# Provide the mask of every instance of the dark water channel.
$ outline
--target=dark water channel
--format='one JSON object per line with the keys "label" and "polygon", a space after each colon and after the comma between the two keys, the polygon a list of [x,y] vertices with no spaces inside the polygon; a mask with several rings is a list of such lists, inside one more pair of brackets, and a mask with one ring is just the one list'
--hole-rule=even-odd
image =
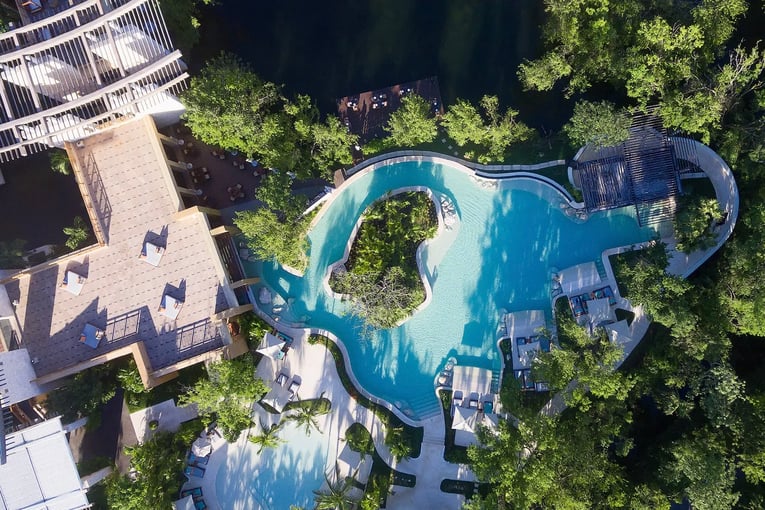
{"label": "dark water channel", "polygon": [[202,40],[191,56],[192,70],[223,49],[239,54],[264,79],[285,85],[288,94],[305,93],[311,95],[325,114],[335,111],[335,99],[346,95],[435,75],[439,78],[443,100],[448,105],[458,97],[476,101],[484,94],[497,94],[504,104],[520,110],[523,120],[536,127],[557,128],[568,117],[571,106],[558,94],[523,93],[516,77],[517,66],[525,58],[534,58],[538,50],[543,12],[542,2],[535,0],[341,0],[331,1],[285,0],[279,1],[223,0],[220,5],[203,10]]}

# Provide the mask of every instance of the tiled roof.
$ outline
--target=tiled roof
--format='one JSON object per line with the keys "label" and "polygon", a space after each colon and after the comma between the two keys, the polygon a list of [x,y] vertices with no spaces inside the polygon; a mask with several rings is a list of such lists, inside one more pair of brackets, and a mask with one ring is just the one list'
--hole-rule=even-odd
{"label": "tiled roof", "polygon": [[[118,126],[84,140],[81,147],[72,148],[86,204],[92,204],[92,221],[101,226],[107,245],[93,247],[61,260],[40,271],[33,271],[5,285],[9,298],[19,300],[16,312],[22,331],[21,342],[29,351],[39,377],[140,340],[144,341],[153,368],[157,369],[221,346],[221,336],[209,318],[230,306],[222,288],[225,276],[204,215],[196,211],[178,212],[182,206],[151,118],[145,117]],[[80,343],[79,335],[87,322],[106,330],[106,337],[95,350]],[[175,322],[161,315],[158,308],[165,291],[185,303]],[[146,240],[166,247],[159,266],[155,267],[138,257]],[[68,269],[86,277],[81,293],[75,296],[59,285]]]}

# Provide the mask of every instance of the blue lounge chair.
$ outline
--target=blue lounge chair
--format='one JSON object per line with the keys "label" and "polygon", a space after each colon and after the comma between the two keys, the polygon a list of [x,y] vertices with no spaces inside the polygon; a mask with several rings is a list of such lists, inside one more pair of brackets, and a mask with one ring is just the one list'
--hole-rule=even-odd
{"label": "blue lounge chair", "polygon": [[584,314],[585,310],[581,300],[579,296],[575,296],[570,299],[570,303],[574,317],[578,317]]}
{"label": "blue lounge chair", "polygon": [[540,350],[543,352],[550,352],[550,341],[548,338],[542,337],[540,339]]}
{"label": "blue lounge chair", "polygon": [[613,291],[610,286],[608,286],[602,289],[605,296],[609,298],[609,304],[612,305],[616,305],[616,299]]}
{"label": "blue lounge chair", "polygon": [[195,501],[195,508],[198,510],[205,510],[207,507],[206,503],[202,500],[198,501]]}
{"label": "blue lounge chair", "polygon": [[523,345],[526,343],[526,338],[524,337],[517,337],[516,339],[516,343],[518,346]]}
{"label": "blue lounge chair", "polygon": [[202,467],[187,465],[184,470],[184,474],[188,477],[195,477],[202,478],[204,475],[205,471]]}
{"label": "blue lounge chair", "polygon": [[192,453],[189,453],[188,464],[193,465],[205,465],[209,462],[209,457],[201,457],[197,456]]}
{"label": "blue lounge chair", "polygon": [[488,401],[486,402],[484,402],[484,404],[483,409],[485,414],[491,414],[493,411],[493,403]]}
{"label": "blue lounge chair", "polygon": [[191,495],[193,499],[201,498],[203,495],[202,488],[200,487],[193,487],[195,488],[188,489],[181,492],[181,498],[184,498],[190,495]]}

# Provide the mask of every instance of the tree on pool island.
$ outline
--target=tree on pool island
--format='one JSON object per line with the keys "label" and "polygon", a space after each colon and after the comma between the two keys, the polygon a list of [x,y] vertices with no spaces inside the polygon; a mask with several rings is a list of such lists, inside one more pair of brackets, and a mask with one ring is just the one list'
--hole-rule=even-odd
{"label": "tree on pool island", "polygon": [[298,427],[302,427],[307,435],[310,436],[312,429],[316,429],[320,434],[323,433],[320,428],[317,417],[328,414],[331,408],[331,402],[324,398],[324,391],[318,398],[307,401],[298,401],[298,404],[286,418],[291,421],[295,422]]}
{"label": "tree on pool island", "polygon": [[230,442],[236,441],[242,431],[248,428],[251,424],[250,416],[252,404],[266,394],[268,388],[264,382],[254,376],[255,368],[251,355],[247,354],[232,360],[222,360],[210,364],[208,370],[209,377],[201,379],[183,395],[179,399],[180,405],[196,404],[200,415],[208,416],[215,414],[224,436]]}
{"label": "tree on pool island", "polygon": [[325,481],[327,488],[319,490],[314,490],[315,510],[350,510],[356,507],[357,501],[350,493],[353,489],[353,479],[349,477],[331,481],[328,475],[325,472]]}
{"label": "tree on pool island", "polygon": [[436,120],[431,114],[430,106],[425,99],[415,94],[410,94],[402,98],[400,108],[391,114],[385,129],[389,134],[388,144],[395,147],[412,147],[435,140],[438,132]]}
{"label": "tree on pool island", "polygon": [[605,101],[593,102],[583,100],[576,103],[572,117],[563,129],[573,146],[578,148],[590,144],[598,148],[618,145],[629,138],[629,129],[631,122],[631,118],[626,110],[618,108],[613,104]]}

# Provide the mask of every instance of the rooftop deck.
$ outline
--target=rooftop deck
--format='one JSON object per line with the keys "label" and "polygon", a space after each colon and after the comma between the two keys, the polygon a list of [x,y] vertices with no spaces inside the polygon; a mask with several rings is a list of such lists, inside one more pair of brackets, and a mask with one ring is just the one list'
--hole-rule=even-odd
{"label": "rooftop deck", "polygon": [[[75,365],[143,339],[153,369],[158,369],[222,346],[221,333],[211,320],[211,316],[236,304],[233,292],[226,288],[227,279],[205,215],[195,210],[183,210],[162,146],[151,118],[144,117],[120,125],[86,139],[81,147],[69,146],[69,152],[95,229],[100,229],[105,245],[94,246],[23,273],[3,282],[11,301],[17,300],[16,313],[22,332],[20,344],[29,350],[38,377]],[[78,337],[88,322],[107,333],[95,350],[81,343]],[[184,303],[175,321],[160,313],[159,305],[165,293]],[[165,248],[156,267],[139,256],[147,241]],[[67,270],[85,278],[78,296],[60,285]]]}
{"label": "rooftop deck", "polygon": [[344,97],[337,100],[338,113],[341,119],[352,133],[358,135],[362,143],[385,135],[384,127],[387,123],[390,115],[400,107],[402,97],[411,93],[417,94],[426,100],[431,106],[431,111],[436,115],[440,115],[444,112],[437,77],[431,77],[415,81],[357,94]]}

